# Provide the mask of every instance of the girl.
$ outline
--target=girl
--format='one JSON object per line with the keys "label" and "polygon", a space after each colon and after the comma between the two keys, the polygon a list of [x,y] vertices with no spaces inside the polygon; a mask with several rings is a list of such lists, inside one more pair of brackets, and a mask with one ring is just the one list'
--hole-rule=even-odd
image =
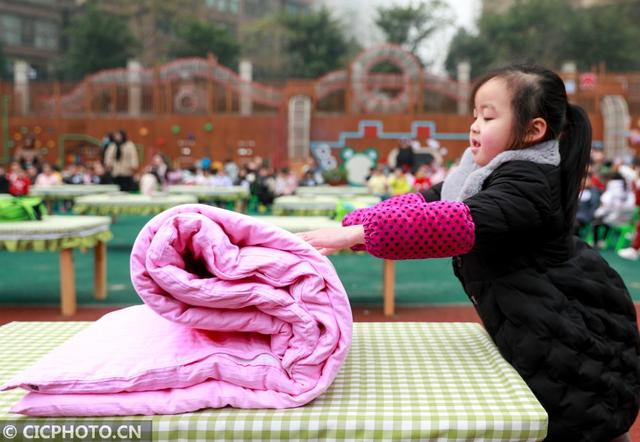
{"label": "girl", "polygon": [[453,256],[453,269],[501,353],[522,376],[549,414],[548,441],[593,441],[628,440],[626,433],[637,415],[640,399],[640,346],[634,306],[622,280],[594,250],[572,235],[580,185],[586,172],[591,142],[591,128],[585,111],[568,103],[563,81],[553,72],[536,66],[511,66],[491,73],[480,80],[473,90],[474,120],[470,128],[470,146],[465,152],[457,169],[449,174],[442,185],[436,185],[423,195],[413,194],[392,198],[367,209],[359,209],[345,218],[342,227],[302,233],[302,237],[324,254],[343,248],[365,249],[372,255],[389,259],[404,259]]}

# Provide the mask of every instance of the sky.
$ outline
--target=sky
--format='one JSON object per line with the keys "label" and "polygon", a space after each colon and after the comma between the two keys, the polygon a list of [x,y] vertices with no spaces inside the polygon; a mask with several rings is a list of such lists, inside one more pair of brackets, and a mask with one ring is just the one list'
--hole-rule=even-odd
{"label": "sky", "polygon": [[[366,47],[383,41],[383,36],[375,24],[376,12],[377,7],[384,6],[417,4],[417,0],[323,0],[335,17],[348,24],[346,28],[348,35],[355,36],[362,46]],[[474,30],[474,23],[480,13],[481,0],[446,0],[449,5],[455,20],[455,25],[437,35],[419,49],[419,55],[426,61],[433,60],[433,64],[429,66],[429,70],[436,73],[444,73],[444,62],[446,58],[448,45],[455,32],[457,27],[463,27],[469,30]]]}

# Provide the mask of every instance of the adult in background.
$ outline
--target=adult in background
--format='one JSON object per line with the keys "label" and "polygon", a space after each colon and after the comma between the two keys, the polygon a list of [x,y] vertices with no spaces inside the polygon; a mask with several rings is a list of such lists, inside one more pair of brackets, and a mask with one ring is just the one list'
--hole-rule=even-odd
{"label": "adult in background", "polygon": [[114,138],[112,133],[106,133],[103,137],[100,142],[101,160],[101,164],[104,165],[105,163],[106,152],[109,146],[114,142]]}
{"label": "adult in background", "polygon": [[1,164],[0,165],[0,194],[4,194],[9,193],[9,188],[10,184],[6,173],[5,167]]}
{"label": "adult in background", "polygon": [[19,162],[22,169],[27,170],[32,166],[39,170],[41,166],[42,161],[40,157],[38,149],[35,146],[35,138],[32,134],[28,134],[24,139],[22,146],[17,147],[15,152],[13,161]]}
{"label": "adult in background", "polygon": [[105,155],[105,165],[110,172],[114,183],[119,185],[121,191],[131,192],[134,188],[134,174],[139,166],[139,161],[137,151],[135,145],[127,139],[126,131],[120,130],[114,133],[113,137],[114,141],[107,148]]}
{"label": "adult in background", "polygon": [[413,172],[413,169],[415,161],[415,155],[412,144],[409,140],[402,140],[399,145],[396,160],[396,168],[400,168],[404,173],[409,172]]}

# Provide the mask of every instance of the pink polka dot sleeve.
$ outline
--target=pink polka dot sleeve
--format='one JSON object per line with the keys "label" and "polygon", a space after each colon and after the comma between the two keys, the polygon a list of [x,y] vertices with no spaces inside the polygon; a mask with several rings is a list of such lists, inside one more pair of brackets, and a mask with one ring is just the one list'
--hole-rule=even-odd
{"label": "pink polka dot sleeve", "polygon": [[354,246],[354,250],[366,250],[374,256],[386,259],[414,259],[446,257],[466,254],[472,249],[475,239],[474,225],[469,208],[463,202],[441,201],[427,203],[420,194],[407,194],[387,200],[372,207],[354,212],[343,219],[343,225],[360,224],[364,226],[365,245]]}
{"label": "pink polka dot sleeve", "polygon": [[[382,201],[373,207],[385,207],[396,206],[413,203],[424,203],[424,199],[421,194],[410,193],[398,196]],[[364,218],[372,208],[360,208],[352,212],[345,217],[342,222],[342,226],[359,225],[364,224]],[[364,251],[366,249],[364,244],[359,244],[350,248],[354,251]]]}

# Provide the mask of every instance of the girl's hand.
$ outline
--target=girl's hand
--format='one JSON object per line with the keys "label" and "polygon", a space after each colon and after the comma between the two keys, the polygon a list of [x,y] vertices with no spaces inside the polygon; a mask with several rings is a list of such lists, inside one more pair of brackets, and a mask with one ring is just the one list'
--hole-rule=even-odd
{"label": "girl's hand", "polygon": [[349,248],[355,245],[364,243],[364,229],[362,225],[351,225],[353,226],[324,228],[312,231],[297,233],[301,238],[306,241],[324,255],[328,255],[336,252],[340,250]]}

